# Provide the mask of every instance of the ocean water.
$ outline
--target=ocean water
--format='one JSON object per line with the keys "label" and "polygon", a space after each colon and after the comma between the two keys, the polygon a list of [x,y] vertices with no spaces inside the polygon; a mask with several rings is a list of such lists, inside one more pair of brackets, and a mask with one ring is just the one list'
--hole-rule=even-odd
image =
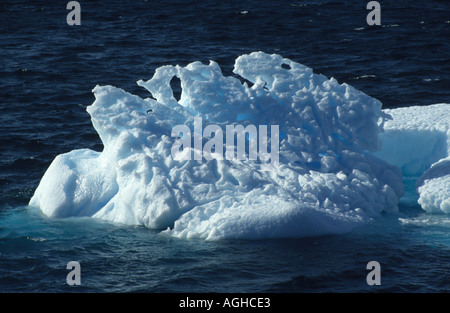
{"label": "ocean water", "polygon": [[[426,214],[416,203],[414,197],[402,200],[399,213],[380,216],[371,223],[346,234],[306,238],[291,238],[264,240],[226,240],[210,242],[171,238],[151,229],[113,224],[88,218],[51,219],[26,205],[54,156],[80,147],[101,151],[102,145],[85,110],[94,100],[91,90],[97,85],[113,85],[146,98],[149,93],[135,84],[137,80],[151,78],[156,68],[168,64],[185,65],[194,61],[218,61],[225,75],[230,75],[237,56],[254,51],[279,54],[310,67],[316,72],[349,84],[383,102],[384,108],[450,102],[450,3],[446,0],[381,2],[381,26],[367,26],[365,1],[110,1],[101,3],[81,0],[81,26],[68,26],[66,1],[1,1],[0,6],[0,220],[0,292],[367,292],[448,292],[450,285],[450,216]],[[81,286],[68,286],[66,264],[72,260],[81,262]],[[369,286],[366,282],[368,261],[378,261],[381,266],[381,286]]]}

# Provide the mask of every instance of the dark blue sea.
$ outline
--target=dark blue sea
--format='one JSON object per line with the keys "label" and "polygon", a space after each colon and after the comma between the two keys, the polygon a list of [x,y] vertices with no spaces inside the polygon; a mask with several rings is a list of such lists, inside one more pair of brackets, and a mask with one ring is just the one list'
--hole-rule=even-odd
{"label": "dark blue sea", "polygon": [[[256,51],[276,53],[313,68],[315,72],[347,83],[379,100],[388,108],[450,102],[450,4],[449,0],[381,1],[381,25],[369,26],[366,22],[368,1],[344,0],[269,1],[265,0],[201,1],[184,0],[94,1],[81,0],[81,25],[69,26],[66,21],[68,1],[18,1],[2,0],[0,8],[0,292],[304,292],[448,292],[450,288],[450,217],[443,215],[428,215],[412,201],[401,202],[399,214],[386,214],[365,226],[345,234],[316,237],[261,240],[231,240],[207,241],[170,238],[147,228],[113,224],[90,218],[50,219],[26,206],[46,169],[57,155],[80,148],[102,151],[102,144],[85,109],[95,100],[91,90],[97,85],[112,85],[146,98],[149,94],[135,83],[140,79],[151,79],[156,68],[167,64],[184,66],[192,62],[213,60],[220,64],[224,75],[233,75],[234,60],[240,55]],[[68,262],[74,260],[81,264],[81,286],[69,286],[66,281]],[[368,261],[378,261],[381,266],[381,286],[371,286],[366,283]]]}

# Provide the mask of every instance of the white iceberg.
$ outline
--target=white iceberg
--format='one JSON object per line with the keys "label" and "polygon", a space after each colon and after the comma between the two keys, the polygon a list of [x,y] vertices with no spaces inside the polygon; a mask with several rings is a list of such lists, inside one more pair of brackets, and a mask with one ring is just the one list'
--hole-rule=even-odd
{"label": "white iceberg", "polygon": [[419,196],[418,202],[424,210],[430,213],[450,213],[450,104],[443,103],[427,106],[414,106],[403,108],[383,110],[393,118],[384,124],[385,132],[379,136],[383,143],[383,149],[375,154],[391,164],[399,167],[405,177],[409,177],[415,182],[416,190]]}
{"label": "white iceberg", "polygon": [[[223,77],[219,65],[212,61],[207,65],[195,62],[185,66],[165,66],[157,69],[152,79],[137,82],[155,97],[144,99],[111,86],[97,87],[93,90],[96,100],[87,110],[104,145],[104,151],[76,150],[57,156],[44,175],[30,202],[30,206],[39,207],[44,214],[53,217],[86,216],[133,225],[144,225],[177,237],[206,239],[235,238],[297,237],[346,232],[385,212],[395,212],[404,190],[400,168],[393,162],[374,155],[381,147],[380,134],[389,115],[382,111],[380,102],[346,84],[313,73],[312,69],[279,56],[257,52],[237,58],[234,73],[249,82],[250,86],[237,77]],[[222,127],[232,124],[280,125],[279,164],[275,167],[262,160],[231,160],[227,159],[177,160],[172,157],[171,149],[176,139],[170,135],[175,125],[186,125],[192,129],[195,117],[202,117],[204,125],[213,124]],[[175,100],[170,83],[174,76],[181,80],[182,93],[179,101]]]}

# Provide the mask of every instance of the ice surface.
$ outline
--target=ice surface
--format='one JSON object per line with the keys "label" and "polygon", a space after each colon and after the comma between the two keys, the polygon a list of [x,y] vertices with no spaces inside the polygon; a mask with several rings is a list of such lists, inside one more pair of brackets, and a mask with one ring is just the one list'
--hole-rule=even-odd
{"label": "ice surface", "polygon": [[432,213],[450,213],[450,104],[441,103],[424,107],[418,106],[385,110],[393,118],[385,123],[385,132],[379,136],[383,143],[383,149],[375,154],[392,164],[401,168],[404,176],[416,178],[416,190],[419,195],[418,202],[425,211]]}
{"label": "ice surface", "polygon": [[[258,52],[236,58],[234,71],[237,77],[224,77],[218,64],[212,61],[208,64],[195,62],[185,66],[164,66],[158,69],[150,80],[137,82],[154,96],[145,100],[113,86],[94,87],[96,101],[86,109],[104,145],[102,153],[86,150],[76,150],[57,156],[44,175],[30,202],[50,217],[88,216],[131,225],[145,225],[176,237],[209,239],[242,238],[294,237],[346,232],[385,212],[396,211],[399,198],[403,195],[402,171],[422,175],[433,163],[447,156],[448,125],[436,128],[424,126],[434,141],[434,146],[412,147],[418,135],[424,143],[430,143],[430,136],[424,131],[416,132],[404,143],[390,135],[411,121],[396,118],[395,110],[382,111],[380,102],[346,84],[313,73],[312,69],[279,56]],[[195,117],[202,117],[204,126],[214,124],[224,129],[229,124],[280,125],[279,166],[259,160],[180,160],[172,158],[171,149],[177,138],[170,136],[175,125],[186,125],[192,130]],[[174,97],[170,82],[175,75],[181,80],[182,93],[179,102]],[[427,205],[438,200],[426,197],[432,178],[419,188]],[[400,148],[411,149],[409,153],[391,155],[385,152],[399,144],[405,144]],[[379,137],[388,116],[394,114],[394,120],[387,122],[387,132]],[[414,152],[419,160],[403,161]],[[383,143],[385,148],[376,156]],[[240,77],[251,84],[242,83]]]}

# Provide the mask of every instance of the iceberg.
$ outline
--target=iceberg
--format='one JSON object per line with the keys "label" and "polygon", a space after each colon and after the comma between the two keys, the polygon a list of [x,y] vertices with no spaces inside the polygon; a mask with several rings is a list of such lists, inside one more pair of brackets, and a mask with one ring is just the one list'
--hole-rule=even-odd
{"label": "iceberg", "polygon": [[391,116],[391,120],[387,121],[384,126],[384,133],[380,134],[380,138],[383,143],[383,149],[374,154],[395,166],[402,170],[403,176],[415,182],[415,191],[419,195],[418,202],[425,211],[431,213],[450,213],[450,104],[443,103],[426,106],[415,106],[383,110]]}
{"label": "iceberg", "polygon": [[[448,126],[443,124],[436,129],[428,127],[426,131],[434,134],[435,146],[415,151],[420,160],[407,162],[402,154],[389,155],[389,145],[398,145],[394,138],[396,130],[409,121],[408,117],[397,119],[397,110],[382,110],[381,102],[348,85],[315,73],[311,68],[274,54],[255,52],[236,58],[233,76],[224,76],[217,62],[193,62],[185,67],[168,65],[158,68],[151,79],[137,81],[138,85],[148,90],[152,97],[144,99],[112,86],[96,86],[93,90],[95,101],[87,110],[104,146],[101,152],[84,149],[74,150],[57,156],[46,171],[29,203],[50,217],[86,216],[129,225],[144,225],[175,237],[213,240],[227,238],[263,238],[312,236],[347,232],[368,222],[384,212],[397,212],[399,199],[404,195],[403,172],[421,173],[424,184],[418,187],[424,208],[433,212],[438,202],[441,209],[448,210],[448,176],[442,176],[437,168],[448,170],[448,150]],[[193,130],[197,118],[202,118],[203,126],[211,125],[223,129],[228,125],[277,125],[279,129],[279,156],[277,164],[272,164],[263,158],[254,159],[200,158],[174,158],[171,151],[177,139],[171,131],[179,124]],[[173,78],[180,79],[182,91],[180,99],[176,100],[170,83]],[[446,189],[437,198],[434,194],[436,184]],[[448,117],[447,107],[442,105],[440,114]],[[425,131],[420,133],[425,144],[428,136]],[[193,139],[203,142],[211,138],[199,137]],[[196,153],[195,145],[185,153]],[[409,144],[417,142],[412,135]],[[248,135],[245,143],[251,143]]]}

